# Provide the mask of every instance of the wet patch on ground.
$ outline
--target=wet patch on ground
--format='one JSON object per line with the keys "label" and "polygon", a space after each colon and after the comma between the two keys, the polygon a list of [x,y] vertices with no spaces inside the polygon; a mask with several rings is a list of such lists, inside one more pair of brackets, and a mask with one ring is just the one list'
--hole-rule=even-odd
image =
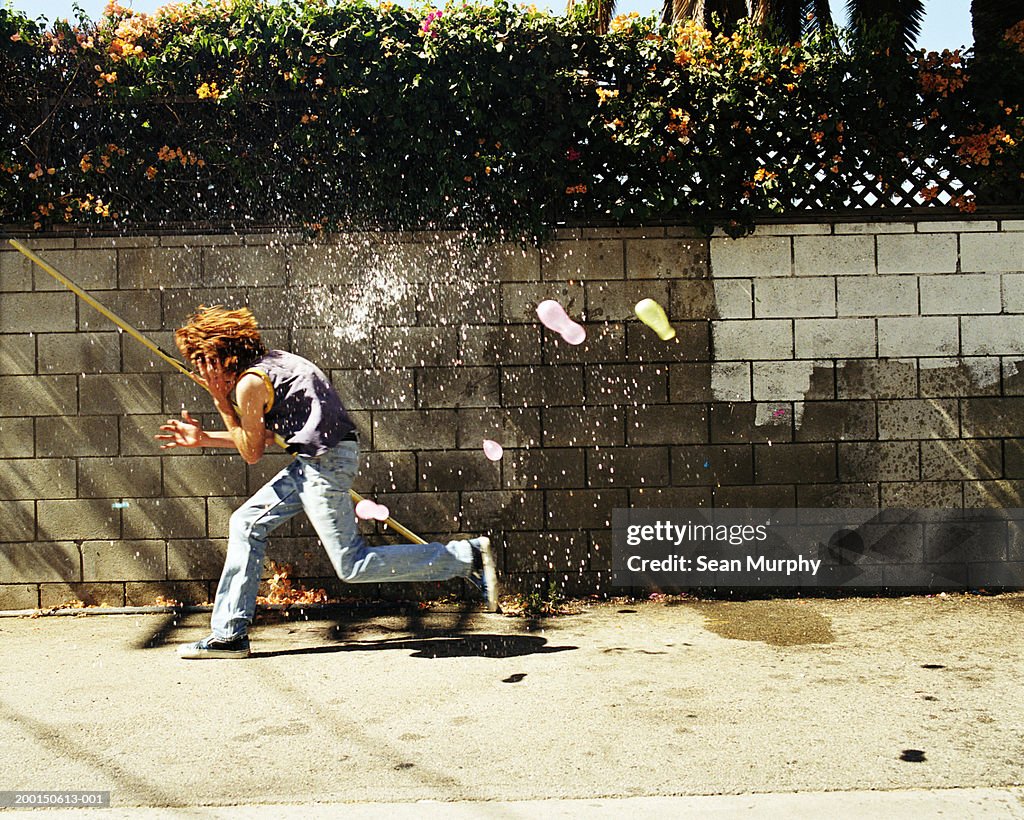
{"label": "wet patch on ground", "polygon": [[749,641],[757,641],[776,646],[790,646],[833,643],[835,639],[830,621],[809,604],[770,600],[734,602],[706,602],[696,601],[688,604],[703,616],[705,629],[725,638]]}

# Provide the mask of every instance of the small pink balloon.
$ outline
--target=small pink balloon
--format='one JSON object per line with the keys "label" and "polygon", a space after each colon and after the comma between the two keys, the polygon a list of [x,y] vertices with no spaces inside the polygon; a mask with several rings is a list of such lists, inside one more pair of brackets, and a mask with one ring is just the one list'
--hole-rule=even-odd
{"label": "small pink balloon", "polygon": [[537,306],[536,311],[541,322],[547,327],[555,332],[562,333],[566,327],[573,323],[562,306],[557,301],[551,300],[544,300]]}
{"label": "small pink balloon", "polygon": [[584,327],[572,321],[569,326],[560,333],[564,341],[571,345],[579,345],[586,339],[586,332]]}
{"label": "small pink balloon", "polygon": [[376,504],[373,514],[373,518],[379,521],[386,521],[390,516],[390,512],[388,507],[382,504]]}
{"label": "small pink balloon", "polygon": [[367,520],[374,518],[375,511],[378,505],[373,501],[369,499],[362,499],[355,505],[355,513],[360,519]]}
{"label": "small pink balloon", "polygon": [[483,439],[483,450],[486,457],[493,461],[497,461],[501,459],[503,455],[503,448],[498,442],[488,439]]}

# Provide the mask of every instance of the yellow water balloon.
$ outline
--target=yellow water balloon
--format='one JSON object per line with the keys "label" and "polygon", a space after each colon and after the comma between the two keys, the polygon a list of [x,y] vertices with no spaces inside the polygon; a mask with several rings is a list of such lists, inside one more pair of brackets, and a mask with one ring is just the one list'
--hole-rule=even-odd
{"label": "yellow water balloon", "polygon": [[662,340],[670,340],[676,336],[676,331],[671,325],[664,310],[657,301],[646,297],[635,305],[635,312],[639,319],[656,332]]}

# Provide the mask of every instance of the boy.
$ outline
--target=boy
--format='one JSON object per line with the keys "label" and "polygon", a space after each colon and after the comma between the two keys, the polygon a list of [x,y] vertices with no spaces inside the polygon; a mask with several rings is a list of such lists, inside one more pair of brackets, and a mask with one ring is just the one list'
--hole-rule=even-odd
{"label": "boy", "polygon": [[197,381],[210,392],[226,430],[206,432],[187,410],[160,427],[162,447],[234,447],[248,464],[259,462],[268,444],[279,440],[296,458],[231,515],[227,555],[216,595],[211,622],[212,634],[198,642],[178,647],[180,658],[243,658],[249,655],[248,625],[252,622],[268,535],[273,529],[305,510],[339,577],[348,582],[435,581],[464,576],[483,592],[489,611],[497,611],[497,578],[488,537],[466,540],[371,547],[359,535],[349,490],[358,470],[359,452],[357,430],[325,374],[310,361],[286,351],[266,349],[251,311],[202,306],[174,336],[178,349],[197,371]]}

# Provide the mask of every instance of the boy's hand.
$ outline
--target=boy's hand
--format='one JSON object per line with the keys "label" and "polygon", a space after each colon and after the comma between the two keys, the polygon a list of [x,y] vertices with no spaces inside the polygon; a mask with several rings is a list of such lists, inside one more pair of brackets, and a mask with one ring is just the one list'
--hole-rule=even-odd
{"label": "boy's hand", "polygon": [[222,362],[218,359],[205,359],[201,358],[197,360],[197,365],[202,382],[211,395],[218,407],[222,405],[230,405],[229,395],[234,385],[230,375],[224,368]]}
{"label": "boy's hand", "polygon": [[154,438],[167,442],[161,445],[161,449],[180,447],[192,448],[202,446],[206,435],[199,422],[194,419],[187,410],[182,410],[180,419],[171,419],[159,428],[167,434],[157,434]]}

